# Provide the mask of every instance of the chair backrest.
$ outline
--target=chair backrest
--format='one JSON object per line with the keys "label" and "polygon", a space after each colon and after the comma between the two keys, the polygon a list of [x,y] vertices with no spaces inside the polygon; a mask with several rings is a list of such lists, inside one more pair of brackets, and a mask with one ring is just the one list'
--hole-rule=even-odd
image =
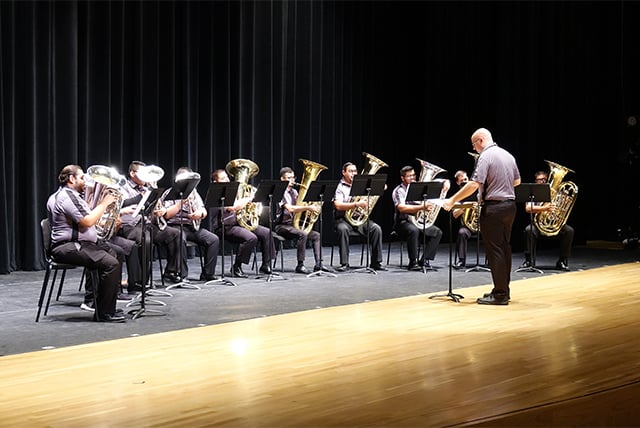
{"label": "chair backrest", "polygon": [[51,240],[51,226],[48,218],[45,218],[40,221],[42,239],[43,249],[45,258],[48,262],[50,260]]}

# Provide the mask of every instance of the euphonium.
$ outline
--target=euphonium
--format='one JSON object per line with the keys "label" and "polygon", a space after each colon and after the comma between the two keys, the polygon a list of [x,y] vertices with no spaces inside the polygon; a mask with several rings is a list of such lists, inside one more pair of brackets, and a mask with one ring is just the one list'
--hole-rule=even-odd
{"label": "euphonium", "polygon": [[[228,174],[234,177],[234,181],[240,183],[237,194],[236,200],[246,198],[252,198],[256,190],[254,186],[250,185],[248,181],[259,172],[259,166],[251,160],[239,158],[228,162],[225,169]],[[259,224],[262,207],[261,203],[248,202],[245,207],[236,212],[236,219],[239,225],[251,231],[255,230]]]}
{"label": "euphonium", "polygon": [[[195,187],[194,190],[190,193],[186,199],[186,206],[188,214],[190,215],[204,207],[198,199],[196,193]],[[199,173],[190,171],[186,171],[179,174],[175,176],[175,182],[187,179],[200,181],[201,177]],[[193,228],[197,231],[199,230],[201,223],[201,219],[193,219],[191,221]]]}
{"label": "euphonium", "polygon": [[[379,198],[377,195],[369,197],[369,204],[368,208],[358,207],[345,211],[345,218],[352,226],[357,227],[365,224],[371,211]],[[367,162],[360,175],[374,175],[380,168],[390,166],[383,161],[368,153],[363,152],[363,155],[367,158]],[[351,198],[350,202],[357,202],[363,200],[367,200],[368,196],[356,196]]]}
{"label": "euphonium", "polygon": [[[156,189],[158,181],[164,176],[164,170],[156,165],[146,165],[141,167],[137,170],[136,174],[139,179],[147,184],[149,188]],[[158,224],[159,230],[165,230],[167,225],[165,218],[161,216],[154,217]],[[158,198],[155,204],[154,211],[157,211],[163,208],[163,198]],[[151,192],[148,188],[146,192]]]}
{"label": "euphonium", "polygon": [[[407,218],[419,229],[427,228],[433,225],[439,213],[441,207],[438,205],[434,205],[431,210],[423,210],[419,211],[414,215]],[[446,171],[446,170],[423,160],[416,158],[420,163],[422,169],[418,181],[419,182],[433,181],[436,176],[441,173]],[[447,190],[443,187],[440,198],[443,198],[446,194]]]}
{"label": "euphonium", "polygon": [[[469,208],[464,211],[461,217],[461,221],[463,225],[469,229],[473,233],[478,232],[479,228],[479,223],[480,207],[478,203],[475,203],[472,208]],[[479,156],[478,153],[468,152],[468,154],[472,156],[476,162]]]}
{"label": "euphonium", "polygon": [[570,181],[563,182],[562,180],[568,172],[575,172],[570,169],[551,161],[545,160],[548,164],[550,168],[548,179],[550,186],[552,210],[539,212],[534,217],[534,223],[542,235],[547,236],[554,236],[558,234],[567,221],[577,197],[578,191],[577,185]]}
{"label": "euphonium", "polygon": [[101,165],[93,165],[88,168],[86,173],[94,183],[93,188],[87,191],[85,196],[88,204],[92,210],[106,195],[110,193],[115,197],[115,201],[107,207],[95,226],[98,237],[105,240],[110,239],[117,230],[120,212],[124,198],[120,188],[127,180],[113,168]]}
{"label": "euphonium", "polygon": [[[304,202],[302,202],[311,182],[315,181],[320,173],[328,168],[326,166],[309,160],[299,159],[303,164],[304,168],[303,173],[299,187],[297,202],[298,206]],[[293,226],[298,229],[303,231],[308,234],[312,230],[315,223],[321,213],[323,203],[319,201],[307,203],[307,205],[314,205],[320,209],[318,213],[308,210],[295,213],[293,217]]]}

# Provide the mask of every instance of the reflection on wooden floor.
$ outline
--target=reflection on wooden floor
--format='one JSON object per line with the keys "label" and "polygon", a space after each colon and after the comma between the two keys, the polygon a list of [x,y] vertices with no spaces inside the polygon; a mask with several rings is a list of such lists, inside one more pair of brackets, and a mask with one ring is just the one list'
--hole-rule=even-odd
{"label": "reflection on wooden floor", "polygon": [[564,426],[631,426],[640,424],[637,398],[640,393],[640,352],[638,304],[640,300],[640,263],[628,264],[512,282],[512,302],[507,308],[475,305],[475,298],[490,289],[490,285],[454,291],[465,296],[461,303],[419,296],[317,310],[107,342],[8,356],[0,358],[0,426],[238,426],[242,427],[407,426],[495,425]]}

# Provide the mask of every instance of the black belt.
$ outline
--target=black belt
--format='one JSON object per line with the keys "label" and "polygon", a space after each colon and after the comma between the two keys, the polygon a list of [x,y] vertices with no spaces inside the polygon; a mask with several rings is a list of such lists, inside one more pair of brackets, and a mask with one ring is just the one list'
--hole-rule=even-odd
{"label": "black belt", "polygon": [[511,203],[516,201],[512,199],[508,199],[506,200],[485,200],[482,202],[486,205],[496,204],[503,203]]}

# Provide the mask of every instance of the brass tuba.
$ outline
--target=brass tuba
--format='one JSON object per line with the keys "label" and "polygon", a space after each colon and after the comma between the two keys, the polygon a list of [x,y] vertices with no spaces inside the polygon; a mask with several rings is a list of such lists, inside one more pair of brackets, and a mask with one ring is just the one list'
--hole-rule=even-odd
{"label": "brass tuba", "polygon": [[124,197],[120,187],[126,183],[126,179],[113,168],[101,165],[95,165],[88,167],[86,173],[90,178],[85,195],[85,199],[92,210],[103,199],[105,195],[110,193],[115,197],[115,201],[107,207],[95,226],[98,237],[104,240],[110,239],[117,230],[121,207],[124,200]]}
{"label": "brass tuba", "polygon": [[547,236],[554,236],[558,234],[567,221],[577,197],[578,191],[577,185],[570,181],[561,181],[568,172],[575,172],[570,169],[551,161],[545,160],[551,169],[547,180],[550,185],[552,210],[539,212],[534,217],[534,223],[542,235]]}
{"label": "brass tuba", "polygon": [[[234,181],[240,183],[237,194],[236,200],[246,198],[252,198],[256,190],[256,188],[248,183],[251,178],[258,174],[259,168],[257,164],[251,160],[239,158],[228,162],[225,169],[228,174],[234,177]],[[236,219],[239,225],[251,231],[255,230],[259,224],[262,207],[261,203],[248,202],[246,206],[236,212]]]}
{"label": "brass tuba", "polygon": [[[300,205],[311,183],[316,180],[321,171],[328,169],[327,167],[321,164],[305,159],[298,159],[303,163],[304,169],[299,188],[297,204]],[[311,231],[321,212],[317,213],[313,211],[305,210],[294,214],[293,219],[293,226],[298,229],[303,231],[308,234]],[[322,202],[317,201],[308,203],[308,205],[316,205],[321,211],[322,207]]]}
{"label": "brass tuba", "polygon": [[[431,210],[426,211],[422,210],[415,213],[415,215],[411,215],[407,218],[419,229],[427,228],[433,225],[439,213],[441,207],[438,205],[434,205]],[[436,176],[441,173],[446,171],[446,170],[423,160],[416,158],[420,163],[422,169],[419,177],[418,182],[433,181]],[[447,190],[443,187],[440,198],[443,198],[446,194]]]}
{"label": "brass tuba", "polygon": [[[469,229],[472,233],[476,233],[479,229],[479,224],[480,206],[476,201],[472,208],[465,209],[461,217],[461,221],[463,225]],[[479,156],[479,153],[468,152],[468,154],[472,156],[476,162]]]}
{"label": "brass tuba", "polygon": [[[379,197],[378,195],[369,197],[369,207],[367,208],[358,207],[345,211],[345,218],[352,226],[357,227],[365,224],[368,218],[369,213],[371,212]],[[367,162],[360,175],[374,175],[380,168],[390,166],[383,161],[368,153],[364,152],[362,153],[367,158]],[[351,198],[351,202],[357,202],[361,200],[367,200],[367,196],[356,196]]]}

